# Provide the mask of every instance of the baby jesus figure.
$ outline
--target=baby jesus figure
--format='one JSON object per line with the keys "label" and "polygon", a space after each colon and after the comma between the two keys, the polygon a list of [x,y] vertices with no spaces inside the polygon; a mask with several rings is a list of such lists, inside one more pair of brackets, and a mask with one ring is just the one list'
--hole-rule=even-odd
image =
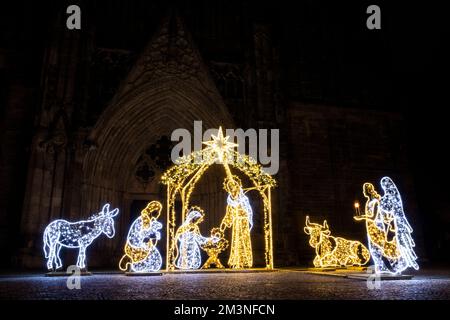
{"label": "baby jesus figure", "polygon": [[222,231],[218,228],[213,228],[211,231],[211,237],[202,245],[202,249],[206,252],[208,256],[207,260],[202,267],[204,269],[210,268],[212,264],[219,268],[224,268],[218,257],[218,255],[228,247],[228,240],[225,239]]}

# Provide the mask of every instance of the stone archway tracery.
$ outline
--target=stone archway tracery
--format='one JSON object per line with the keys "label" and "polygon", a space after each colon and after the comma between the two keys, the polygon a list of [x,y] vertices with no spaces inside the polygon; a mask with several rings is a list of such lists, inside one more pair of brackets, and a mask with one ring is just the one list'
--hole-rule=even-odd
{"label": "stone archway tracery", "polygon": [[[163,135],[170,137],[173,130],[179,128],[191,129],[195,120],[201,120],[206,128],[233,127],[233,121],[198,52],[193,45],[190,35],[186,32],[180,19],[176,17],[169,17],[163,24],[119,89],[109,106],[104,111],[88,136],[89,144],[93,146],[84,157],[82,170],[83,176],[80,204],[81,214],[87,214],[96,210],[103,202],[107,201],[118,207],[126,207],[131,200],[127,190],[130,176],[134,175],[135,164],[148,147]],[[126,211],[119,218],[119,227],[124,228],[129,223]],[[116,239],[106,244],[110,250],[122,247],[116,243],[123,239]]]}

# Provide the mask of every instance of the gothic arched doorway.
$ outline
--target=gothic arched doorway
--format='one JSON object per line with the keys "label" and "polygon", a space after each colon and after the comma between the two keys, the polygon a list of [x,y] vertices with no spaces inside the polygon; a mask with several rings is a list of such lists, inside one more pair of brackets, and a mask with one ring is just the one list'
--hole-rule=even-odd
{"label": "gothic arched doorway", "polygon": [[81,194],[81,214],[93,213],[105,202],[109,202],[114,206],[120,208],[122,212],[117,219],[118,236],[111,241],[102,242],[92,254],[99,255],[101,260],[113,265],[121,256],[126,233],[130,222],[132,210],[138,210],[139,201],[156,200],[164,202],[159,185],[159,172],[148,158],[147,150],[164,136],[169,138],[175,129],[185,128],[192,132],[194,121],[202,120],[204,129],[222,127],[234,128],[232,119],[189,36],[179,18],[173,17],[165,22],[155,37],[150,43],[126,79],[111,103],[102,114],[88,137],[89,144],[93,146],[83,159],[83,180]]}

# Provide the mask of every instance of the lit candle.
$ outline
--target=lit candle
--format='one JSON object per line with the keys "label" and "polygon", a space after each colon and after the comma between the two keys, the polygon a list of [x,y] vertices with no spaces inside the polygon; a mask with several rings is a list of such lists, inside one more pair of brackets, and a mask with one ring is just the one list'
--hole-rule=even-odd
{"label": "lit candle", "polygon": [[359,202],[356,201],[354,204],[355,209],[356,213],[356,216],[360,216],[360,206]]}

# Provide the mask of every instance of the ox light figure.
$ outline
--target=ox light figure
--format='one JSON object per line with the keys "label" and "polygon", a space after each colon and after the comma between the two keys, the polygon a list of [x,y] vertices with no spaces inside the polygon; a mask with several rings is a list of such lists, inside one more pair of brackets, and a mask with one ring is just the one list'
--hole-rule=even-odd
{"label": "ox light figure", "polygon": [[313,263],[316,268],[338,267],[359,266],[365,265],[369,261],[370,257],[369,251],[361,242],[344,239],[345,238],[331,236],[331,232],[326,220],[324,221],[322,225],[315,223],[311,223],[308,216],[306,216],[306,225],[304,228],[304,232],[310,236],[309,245],[316,249],[316,256],[314,259]]}
{"label": "ox light figure", "polygon": [[119,208],[110,210],[110,204],[103,205],[102,211],[92,216],[86,220],[75,222],[71,222],[61,219],[56,220],[50,223],[46,228],[43,236],[44,246],[43,248],[45,256],[47,259],[47,268],[50,270],[55,270],[62,267],[62,262],[60,256],[61,247],[72,248],[78,248],[79,252],[76,265],[81,269],[86,269],[86,249],[93,241],[103,233],[109,238],[113,238],[115,234],[114,223],[113,218],[119,214]]}

